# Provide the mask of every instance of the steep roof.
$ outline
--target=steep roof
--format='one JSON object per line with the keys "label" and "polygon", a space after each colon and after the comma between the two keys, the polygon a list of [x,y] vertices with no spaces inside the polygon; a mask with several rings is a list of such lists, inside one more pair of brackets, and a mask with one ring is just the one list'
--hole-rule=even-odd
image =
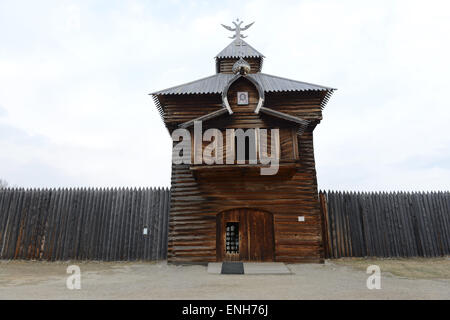
{"label": "steep roof", "polygon": [[[264,55],[259,52],[243,40],[240,38],[236,38],[226,47],[219,53],[215,57],[216,59],[229,58],[236,58],[241,56],[240,54],[242,50],[242,56],[242,58],[264,58]],[[242,41],[242,49],[240,44]]]}
{"label": "steep roof", "polygon": [[[234,74],[227,74],[219,73],[214,75],[197,80],[162,90],[151,93],[151,95],[171,95],[194,94],[221,94],[223,90]],[[280,77],[258,72],[259,73],[248,74],[247,76],[257,81],[265,92],[278,92],[301,91],[331,91],[335,90],[334,88],[298,81]]]}
{"label": "steep roof", "polygon": [[275,92],[298,91],[331,91],[336,90],[333,88],[309,83],[276,76],[263,73],[253,73],[246,76],[251,77],[259,83],[265,92]]}
{"label": "steep roof", "polygon": [[230,74],[217,73],[217,74],[179,85],[162,90],[151,93],[151,95],[156,95],[187,94],[201,94],[222,93],[223,89],[227,83],[234,75]]}

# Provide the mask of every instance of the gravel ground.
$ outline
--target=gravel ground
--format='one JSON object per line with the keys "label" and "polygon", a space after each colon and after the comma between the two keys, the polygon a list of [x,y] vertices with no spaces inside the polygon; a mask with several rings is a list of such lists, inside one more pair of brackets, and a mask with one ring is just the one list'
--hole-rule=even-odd
{"label": "gravel ground", "polygon": [[[0,299],[450,299],[450,258],[441,259],[376,260],[354,259],[343,259],[328,261],[324,264],[291,264],[287,266],[293,274],[287,275],[226,275],[208,274],[206,266],[180,266],[168,265],[164,262],[152,263],[133,262],[119,263],[91,262],[66,262],[0,261]],[[367,275],[365,271],[370,264],[379,264],[382,275],[380,290],[369,290],[366,286]],[[68,276],[66,269],[69,264],[77,264],[81,270],[81,290],[70,290],[66,288],[66,280]]]}

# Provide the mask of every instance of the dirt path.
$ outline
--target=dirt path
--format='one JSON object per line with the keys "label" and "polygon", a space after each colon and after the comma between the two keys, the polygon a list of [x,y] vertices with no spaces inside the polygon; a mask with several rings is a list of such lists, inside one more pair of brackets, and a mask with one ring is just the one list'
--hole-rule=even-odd
{"label": "dirt path", "polygon": [[[287,265],[294,274],[288,275],[223,275],[207,274],[205,266],[178,266],[168,265],[164,262],[154,263],[117,263],[83,262],[63,263],[0,261],[0,299],[450,299],[450,259],[445,259],[379,260],[349,259],[329,261],[322,265],[314,264],[303,264]],[[382,273],[381,290],[367,290],[366,283],[368,275],[365,271],[369,264],[379,264]],[[70,290],[66,288],[66,267],[71,264],[78,264],[81,270],[81,290]]]}

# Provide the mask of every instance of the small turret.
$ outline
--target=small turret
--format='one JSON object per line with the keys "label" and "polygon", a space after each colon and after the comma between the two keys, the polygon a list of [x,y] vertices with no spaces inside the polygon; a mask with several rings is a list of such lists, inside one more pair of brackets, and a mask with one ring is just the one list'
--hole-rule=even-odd
{"label": "small turret", "polygon": [[237,73],[232,69],[236,63],[241,64],[242,62],[240,58],[245,59],[245,63],[252,67],[246,73],[256,73],[261,71],[264,56],[242,39],[247,37],[240,32],[248,29],[253,23],[249,24],[244,27],[241,27],[242,21],[237,20],[233,22],[234,28],[225,25],[221,25],[226,29],[236,33],[230,38],[235,39],[215,57],[216,61],[216,73]]}

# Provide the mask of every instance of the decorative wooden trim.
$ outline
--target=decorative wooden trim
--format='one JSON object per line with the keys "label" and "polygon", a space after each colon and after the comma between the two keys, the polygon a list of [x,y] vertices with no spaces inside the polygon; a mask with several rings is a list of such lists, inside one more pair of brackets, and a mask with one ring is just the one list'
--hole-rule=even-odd
{"label": "decorative wooden trim", "polygon": [[280,118],[289,121],[294,122],[301,125],[306,127],[309,123],[310,121],[281,112],[265,107],[261,107],[260,110],[261,112]]}
{"label": "decorative wooden trim", "polygon": [[264,91],[259,83],[254,79],[250,77],[246,77],[245,75],[238,74],[233,77],[232,77],[224,88],[222,92],[222,96],[223,104],[225,107],[229,112],[231,115],[233,112],[230,106],[227,98],[228,92],[229,89],[232,84],[240,78],[242,77],[250,81],[256,88],[258,92],[259,98],[257,107],[256,107],[254,113],[258,113],[264,102],[265,96]]}
{"label": "decorative wooden trim", "polygon": [[224,114],[227,112],[227,109],[221,109],[217,110],[208,114],[201,116],[197,118],[180,124],[179,127],[182,128],[187,128],[193,125],[195,121],[206,121],[214,118]]}

